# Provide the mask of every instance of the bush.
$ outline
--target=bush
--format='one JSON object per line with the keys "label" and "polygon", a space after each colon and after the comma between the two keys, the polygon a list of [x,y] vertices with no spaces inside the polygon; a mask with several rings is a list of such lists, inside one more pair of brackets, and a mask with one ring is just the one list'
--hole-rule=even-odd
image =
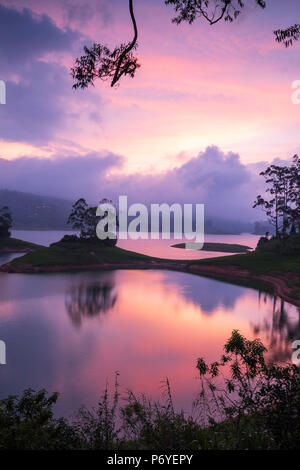
{"label": "bush", "polygon": [[80,240],[80,238],[75,235],[64,235],[62,239],[58,242],[69,243],[79,242]]}
{"label": "bush", "polygon": [[300,234],[292,234],[285,237],[273,237],[269,239],[265,237],[261,237],[258,242],[256,250],[262,252],[272,252],[287,255],[295,255],[300,254]]}
{"label": "bush", "polygon": [[[266,363],[264,356],[266,349],[259,339],[248,341],[236,329],[225,345],[225,353],[219,362],[215,362],[208,366],[202,358],[198,359],[197,367],[200,373],[202,388],[198,402],[206,420],[215,432],[217,448],[234,449],[298,449],[300,444],[300,369],[295,365],[290,364],[283,366]],[[227,370],[225,388],[215,383],[223,367]]]}
{"label": "bush", "polygon": [[47,393],[44,389],[37,392],[31,389],[24,391],[23,395],[19,398],[18,396],[10,396],[6,399],[0,400],[0,449],[31,449],[35,450],[40,449],[67,449],[76,448],[79,443],[76,433],[70,425],[68,425],[64,418],[55,419],[53,416],[53,407],[57,400],[59,394],[55,393],[47,397]]}
{"label": "bush", "polygon": [[[54,418],[53,407],[57,400],[58,394],[47,395],[45,390],[35,392],[30,389],[25,391],[21,397],[12,396],[0,401],[0,449],[87,449],[110,450],[121,449],[180,450],[218,449],[234,450],[243,449],[287,449],[292,450],[300,448],[300,372],[298,367],[290,364],[283,366],[266,363],[264,355],[267,350],[258,338],[250,342],[235,330],[224,347],[224,353],[220,361],[207,365],[203,358],[198,358],[197,367],[200,374],[201,390],[194,404],[194,418],[175,411],[168,379],[165,384],[165,399],[163,403],[150,401],[143,395],[138,397],[129,391],[125,405],[121,406],[118,381],[116,374],[115,390],[111,399],[106,387],[96,409],[81,407],[72,423],[62,418]],[[223,368],[226,376],[218,383]]]}
{"label": "bush", "polygon": [[111,239],[107,238],[107,239],[102,241],[95,236],[94,238],[81,238],[76,235],[71,234],[73,235],[64,235],[62,239],[58,242],[53,243],[49,246],[54,246],[61,243],[80,243],[83,245],[93,245],[97,244],[99,246],[104,246],[113,247],[117,244],[117,239]]}

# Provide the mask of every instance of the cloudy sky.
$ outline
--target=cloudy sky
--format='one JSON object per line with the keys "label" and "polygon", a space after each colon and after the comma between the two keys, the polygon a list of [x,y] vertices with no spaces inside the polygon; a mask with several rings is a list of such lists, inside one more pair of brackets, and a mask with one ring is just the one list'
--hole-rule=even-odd
{"label": "cloudy sky", "polygon": [[112,89],[108,83],[98,82],[95,87],[87,90],[73,90],[70,68],[86,43],[101,42],[112,47],[132,37],[127,0],[0,0],[0,78],[7,84],[7,105],[0,105],[0,186],[43,194],[68,197],[85,196],[89,198],[115,197],[119,194],[128,194],[137,202],[189,201],[207,203],[214,212],[224,213],[225,209],[250,217],[249,207],[261,186],[256,172],[275,159],[287,159],[300,150],[299,139],[300,105],[291,104],[292,82],[300,79],[300,43],[289,49],[275,43],[272,30],[300,22],[300,6],[298,0],[269,0],[265,11],[255,7],[254,0],[247,0],[247,7],[237,21],[210,26],[203,21],[177,26],[170,22],[175,12],[161,0],[135,0],[135,10],[140,32],[138,54],[141,67],[133,80],[124,78],[119,88]]}

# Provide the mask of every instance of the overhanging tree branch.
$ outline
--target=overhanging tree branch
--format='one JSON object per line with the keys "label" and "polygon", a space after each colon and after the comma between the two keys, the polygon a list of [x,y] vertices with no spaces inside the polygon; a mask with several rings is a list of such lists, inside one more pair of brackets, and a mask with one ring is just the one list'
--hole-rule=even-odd
{"label": "overhanging tree branch", "polygon": [[289,47],[289,46],[293,45],[294,41],[298,41],[300,38],[300,24],[296,24],[294,25],[289,27],[285,29],[279,29],[274,31],[275,38],[278,43],[284,43],[285,47]]}
{"label": "overhanging tree branch", "polygon": [[196,0],[196,2],[203,17],[212,25],[218,22],[223,18],[228,7],[231,2],[231,0],[225,0],[223,6],[222,8],[221,6],[221,11],[218,17],[215,19],[217,11],[217,10],[220,5],[216,3],[213,14],[212,15],[210,19],[206,12],[204,11],[203,6],[203,1],[201,0]]}
{"label": "overhanging tree branch", "polygon": [[[94,45],[90,48],[84,47],[85,54],[75,60],[75,65],[71,70],[72,77],[76,80],[72,88],[87,88],[90,84],[94,86],[94,81],[98,78],[104,81],[110,79],[112,88],[118,83],[122,76],[127,76],[134,77],[136,71],[140,66],[137,59],[132,52],[137,49],[138,29],[134,13],[133,0],[129,0],[129,10],[134,32],[133,40],[128,43],[123,43],[112,51],[107,46],[100,43]],[[172,5],[178,14],[171,22],[178,24],[185,20],[190,24],[194,22],[196,18],[204,18],[211,26],[222,20],[232,22],[238,17],[244,7],[247,0],[164,0],[165,5]],[[265,8],[266,4],[265,0],[255,0],[255,3],[262,8]]]}
{"label": "overhanging tree branch", "polygon": [[117,67],[111,84],[112,88],[116,83],[127,70],[130,65],[130,61],[128,61],[126,65],[126,69],[122,68],[123,62],[126,57],[130,52],[130,51],[134,49],[137,43],[138,35],[138,31],[133,8],[133,0],[129,0],[129,8],[131,19],[133,24],[134,32],[134,37],[132,41],[129,45],[122,53],[118,61]]}
{"label": "overhanging tree branch", "polygon": [[84,47],[85,55],[75,60],[75,67],[71,69],[71,75],[76,81],[72,88],[84,88],[94,84],[95,79],[99,78],[104,81],[110,79],[112,88],[118,82],[123,75],[128,75],[133,79],[136,69],[140,67],[136,58],[132,53],[137,47],[138,30],[134,14],[133,5],[133,0],[129,0],[129,9],[134,31],[134,36],[132,41],[128,44],[123,43],[112,51],[105,45],[95,43],[92,48]]}
{"label": "overhanging tree branch", "polygon": [[[211,26],[215,24],[223,19],[230,22],[234,21],[240,14],[245,5],[246,0],[172,0],[165,0],[165,4],[174,6],[175,11],[179,13],[178,16],[174,17],[172,22],[178,24],[186,20],[190,25],[198,18],[203,18],[208,21]],[[255,3],[262,8],[266,8],[266,2],[263,0],[255,0]]]}

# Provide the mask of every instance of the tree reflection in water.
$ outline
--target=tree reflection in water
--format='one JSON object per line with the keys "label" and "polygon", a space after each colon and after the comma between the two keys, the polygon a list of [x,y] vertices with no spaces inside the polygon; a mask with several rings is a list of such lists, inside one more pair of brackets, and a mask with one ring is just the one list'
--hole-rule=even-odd
{"label": "tree reflection in water", "polygon": [[[292,314],[290,310],[291,305],[286,305],[282,299],[264,294],[264,303],[269,299],[267,298],[273,299],[272,317],[271,321],[265,318],[261,325],[254,325],[253,330],[256,336],[263,332],[268,342],[269,358],[271,362],[291,362],[291,357],[293,352],[292,345],[294,340],[300,339],[300,309],[296,309]],[[298,312],[298,313],[295,317],[295,312]]]}
{"label": "tree reflection in water", "polygon": [[117,299],[117,295],[115,291],[115,282],[111,280],[106,280],[89,283],[83,283],[73,286],[67,291],[65,299],[65,306],[73,325],[78,328],[80,327],[84,318],[94,317],[107,312],[114,307]]}

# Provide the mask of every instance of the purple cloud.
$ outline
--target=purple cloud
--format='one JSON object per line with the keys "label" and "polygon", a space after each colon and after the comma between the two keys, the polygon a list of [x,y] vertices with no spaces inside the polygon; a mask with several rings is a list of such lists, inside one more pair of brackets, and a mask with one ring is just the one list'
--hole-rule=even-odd
{"label": "purple cloud", "polygon": [[73,199],[85,195],[95,197],[104,193],[103,182],[105,187],[108,171],[115,167],[121,166],[123,161],[121,157],[108,152],[102,154],[90,153],[83,156],[73,156],[54,158],[23,157],[8,161],[4,159],[0,159],[0,166],[1,184],[2,188],[12,189],[44,195],[62,197]]}
{"label": "purple cloud", "polygon": [[[0,118],[0,138],[7,141],[16,142],[24,142],[36,145],[44,145],[56,137],[56,131],[61,130],[63,125],[70,114],[70,103],[74,94],[70,73],[66,68],[56,63],[45,61],[44,56],[49,53],[57,53],[71,50],[73,44],[81,36],[68,28],[61,30],[47,15],[37,16],[27,9],[20,11],[0,6],[0,78],[6,80],[7,90],[7,104],[1,107]],[[90,94],[78,96],[79,103],[90,99]]]}
{"label": "purple cloud", "polygon": [[15,74],[24,70],[24,66],[34,61],[39,59],[49,52],[62,51],[69,51],[73,43],[80,38],[78,33],[68,28],[65,30],[58,28],[52,20],[46,15],[38,16],[33,14],[30,10],[26,9],[19,11],[0,5],[0,65],[2,78],[6,78],[10,73]]}
{"label": "purple cloud", "polygon": [[119,195],[128,195],[129,203],[138,202],[147,204],[154,203],[204,203],[206,207],[206,213],[213,216],[233,219],[238,218],[242,220],[257,219],[258,215],[252,208],[253,201],[262,188],[263,180],[246,165],[242,164],[238,154],[224,153],[219,148],[212,146],[179,167],[161,174],[151,174],[145,175],[135,174],[127,175],[110,173],[113,168],[121,168],[123,161],[121,157],[111,153],[98,154],[94,153],[76,157],[42,158],[24,157],[9,161],[2,159],[0,163],[1,184],[2,188],[21,190],[46,195],[51,195],[73,199],[82,196],[95,203],[104,196],[117,201]]}

